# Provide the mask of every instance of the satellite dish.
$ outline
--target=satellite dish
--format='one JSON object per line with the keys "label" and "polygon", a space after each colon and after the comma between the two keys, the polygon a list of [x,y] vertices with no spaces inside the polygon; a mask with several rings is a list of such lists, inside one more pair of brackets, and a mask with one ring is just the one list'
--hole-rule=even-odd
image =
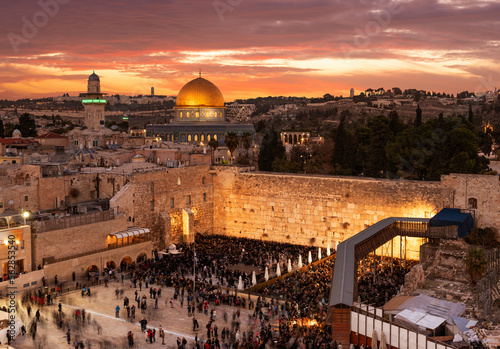
{"label": "satellite dish", "polygon": [[11,200],[9,202],[10,205],[14,204],[14,202],[15,201]]}

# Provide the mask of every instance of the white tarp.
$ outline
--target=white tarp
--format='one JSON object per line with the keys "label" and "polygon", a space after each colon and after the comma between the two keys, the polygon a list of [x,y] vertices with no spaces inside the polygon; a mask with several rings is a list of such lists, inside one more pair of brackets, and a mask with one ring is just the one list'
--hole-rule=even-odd
{"label": "white tarp", "polygon": [[447,320],[444,318],[432,315],[416,310],[406,309],[399,313],[394,317],[397,319],[402,319],[424,328],[433,330],[440,326],[440,325]]}

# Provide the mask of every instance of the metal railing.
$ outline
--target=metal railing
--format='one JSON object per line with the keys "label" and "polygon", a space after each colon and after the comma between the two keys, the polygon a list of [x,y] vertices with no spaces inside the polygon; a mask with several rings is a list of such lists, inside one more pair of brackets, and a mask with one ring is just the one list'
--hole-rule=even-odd
{"label": "metal railing", "polygon": [[75,215],[47,220],[34,222],[33,224],[36,229],[37,233],[40,233],[79,226],[113,220],[115,217],[113,209],[106,211],[102,211],[85,214]]}

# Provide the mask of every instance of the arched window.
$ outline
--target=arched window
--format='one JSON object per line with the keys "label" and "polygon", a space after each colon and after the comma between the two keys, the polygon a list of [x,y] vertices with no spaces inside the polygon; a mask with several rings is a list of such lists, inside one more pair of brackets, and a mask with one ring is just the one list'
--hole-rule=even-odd
{"label": "arched window", "polygon": [[198,136],[196,133],[194,136],[194,140],[195,142],[198,141]]}
{"label": "arched window", "polygon": [[200,137],[200,141],[202,141],[202,143],[205,139],[204,135],[202,134]]}
{"label": "arched window", "polygon": [[215,140],[217,140],[217,136],[215,133],[213,136],[214,141]]}
{"label": "arched window", "polygon": [[475,198],[469,198],[468,201],[468,205],[469,209],[477,209],[477,199]]}
{"label": "arched window", "polygon": [[190,117],[190,113],[188,111],[186,114],[187,119],[188,118]]}
{"label": "arched window", "polygon": [[210,142],[211,138],[211,136],[209,133],[207,136],[207,142]]}
{"label": "arched window", "polygon": [[177,179],[177,185],[179,185],[180,187],[181,183],[181,178],[180,175]]}
{"label": "arched window", "polygon": [[199,118],[200,114],[198,110],[196,113],[196,118]]}
{"label": "arched window", "polygon": [[192,138],[191,134],[189,134],[188,137],[188,141],[191,142]]}
{"label": "arched window", "polygon": [[183,116],[182,110],[179,114],[179,117],[182,118]]}

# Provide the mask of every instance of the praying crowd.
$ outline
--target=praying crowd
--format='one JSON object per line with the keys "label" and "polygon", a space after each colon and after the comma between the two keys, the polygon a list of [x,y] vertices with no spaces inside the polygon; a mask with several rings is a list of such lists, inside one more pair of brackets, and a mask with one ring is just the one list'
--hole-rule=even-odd
{"label": "praying crowd", "polygon": [[[381,307],[397,294],[404,282],[404,277],[414,265],[418,264],[418,261],[412,260],[401,260],[394,257],[391,264],[391,257],[384,257],[376,256],[376,264],[372,256],[365,258],[368,262],[369,266],[364,269],[361,265],[358,271],[358,300],[363,303],[369,304],[377,307]],[[375,277],[373,271],[376,270]]]}
{"label": "praying crowd", "polygon": [[[233,348],[263,348],[268,347],[316,349],[338,347],[331,337],[331,330],[326,322],[335,255],[319,260],[320,256],[327,257],[327,252],[314,247],[229,237],[217,235],[196,235],[196,244],[176,246],[176,253],[168,254],[153,251],[152,258],[120,267],[122,272],[116,275],[114,269],[106,270],[104,287],[113,286],[117,304],[112,305],[114,317],[140,323],[141,331],[150,345],[156,342],[158,336],[163,343],[166,335],[155,319],[155,311],[162,312],[174,311],[174,306],[192,320],[194,341],[179,337],[176,344],[178,348],[228,349]],[[371,260],[368,255],[368,266],[358,270],[359,296],[362,301],[380,306],[396,294],[404,279],[404,275],[415,262],[395,259],[391,268],[386,259]],[[90,326],[101,332],[100,325],[83,309],[72,310],[73,315],[62,310],[59,302],[57,310],[53,311],[51,316],[59,331],[65,331],[68,342],[77,348],[85,344],[80,329]],[[44,296],[40,290],[26,296],[23,302],[29,321],[27,333],[35,338],[40,315],[38,310],[59,301],[58,292]],[[268,283],[252,295],[237,289],[240,277],[246,289],[252,286],[251,277],[247,267],[257,270],[258,283],[265,282],[264,271],[267,266],[272,279],[279,263],[283,275],[287,272],[289,258],[295,272],[274,282]],[[92,281],[91,286],[98,285],[99,275],[90,275],[86,281],[77,281],[73,273],[73,280],[81,297],[89,300],[96,297],[95,290],[91,293],[87,281]],[[130,331],[123,336],[130,347],[136,347],[142,335]],[[37,308],[37,315],[31,317],[31,307]],[[297,271],[300,265],[298,255],[305,267]],[[316,262],[309,266],[309,258]],[[169,323],[162,323],[168,329]],[[373,278],[373,269],[377,275]],[[55,279],[55,286],[60,283]]]}

